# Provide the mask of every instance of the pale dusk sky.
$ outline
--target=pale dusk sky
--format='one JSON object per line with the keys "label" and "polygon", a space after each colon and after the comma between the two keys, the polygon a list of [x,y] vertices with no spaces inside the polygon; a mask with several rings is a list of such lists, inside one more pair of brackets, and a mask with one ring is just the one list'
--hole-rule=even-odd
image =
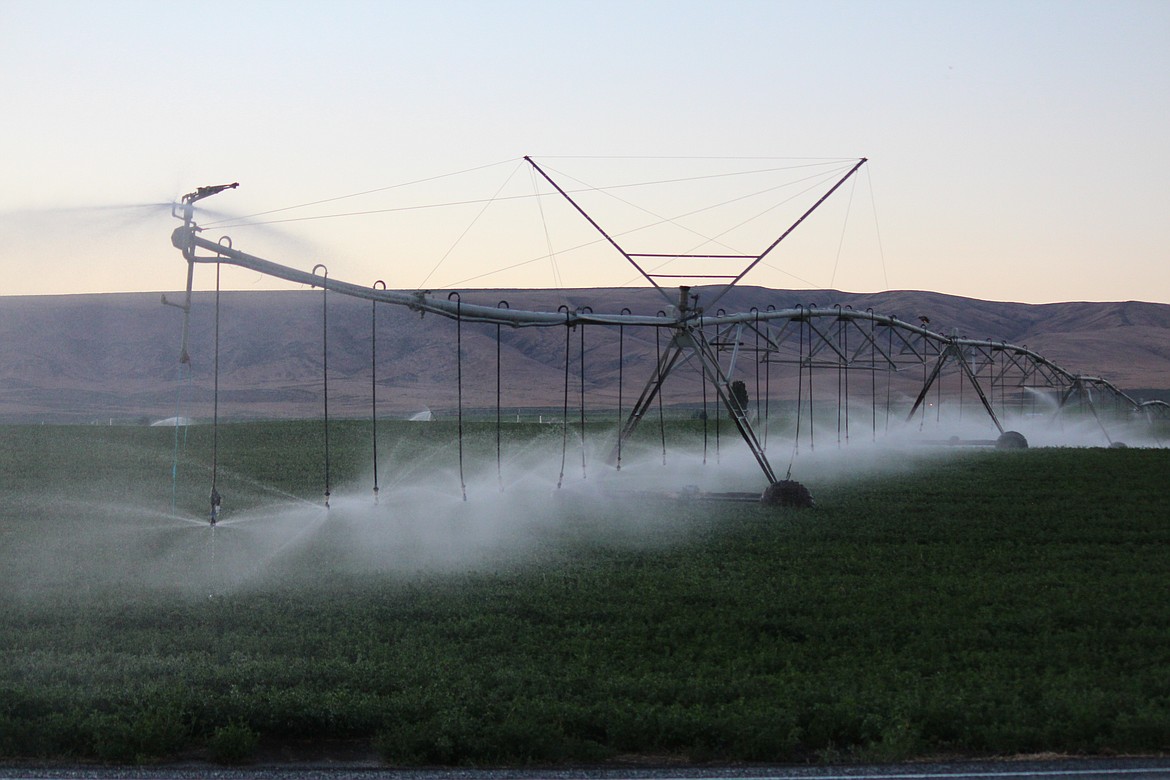
{"label": "pale dusk sky", "polygon": [[[529,154],[580,196],[615,233],[636,227],[637,214],[684,214],[703,199],[731,204],[688,232],[749,253],[760,250],[792,221],[787,212],[739,197],[723,184],[772,191],[764,175],[696,180],[713,172],[779,169],[778,178],[800,179],[800,164],[828,173],[864,156],[869,163],[744,282],[780,288],[919,289],[1004,301],[1141,300],[1170,303],[1170,44],[1170,2],[810,2],[768,1],[412,2],[85,2],[0,0],[0,295],[176,290],[184,284],[185,264],[170,243],[170,202],[199,186],[239,181],[240,188],[205,201],[206,236],[230,235],[236,248],[306,270],[323,261],[336,278],[399,288],[601,286],[637,283],[636,274],[603,245],[577,248],[598,236],[549,192],[520,158]],[[625,188],[617,199],[587,193],[588,186],[679,179],[678,187]],[[633,251],[659,251],[668,237],[621,233]],[[236,270],[224,282],[241,290],[280,286]],[[724,234],[716,215],[730,227],[754,217],[758,235]],[[196,286],[208,290],[214,275],[202,270]],[[785,205],[798,212],[816,192]],[[463,171],[407,188],[395,185]],[[633,216],[608,209],[637,203]]]}

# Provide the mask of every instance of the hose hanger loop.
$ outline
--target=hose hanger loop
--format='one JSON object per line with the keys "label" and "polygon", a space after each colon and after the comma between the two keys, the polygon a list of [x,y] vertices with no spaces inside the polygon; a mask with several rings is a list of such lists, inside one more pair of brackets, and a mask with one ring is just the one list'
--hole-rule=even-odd
{"label": "hose hanger loop", "polygon": [[[622,463],[622,445],[624,437],[623,422],[623,395],[624,373],[624,324],[619,324],[618,383],[618,408],[617,413],[618,433],[616,451],[616,469],[620,472]],[[631,310],[624,306],[620,313],[624,316],[632,314]]]}
{"label": "hose hanger loop", "polygon": [[570,356],[571,313],[567,305],[561,304],[556,311],[564,314],[566,327],[564,353],[564,386],[562,412],[562,448],[560,468],[556,487],[559,491],[563,485],[567,453],[568,427],[568,411]]}
{"label": "hose hanger loop", "polygon": [[458,291],[453,291],[448,294],[448,301],[456,301],[456,346],[457,368],[457,429],[459,476],[462,501],[467,502],[467,493],[464,469],[464,441],[463,412],[462,373],[462,326],[461,297]]}
{"label": "hose hanger loop", "polygon": [[[656,357],[655,382],[657,386],[656,398],[658,410],[659,425],[662,453],[662,466],[667,466],[666,442],[663,403],[663,394],[660,389],[664,379],[663,366],[663,357],[661,343],[661,326],[655,326],[655,337]],[[666,312],[660,309],[656,315],[661,318],[666,318]]]}
{"label": "hose hanger loop", "polygon": [[[377,364],[376,341],[377,330],[376,321],[376,312],[377,300],[371,300],[371,419],[373,454],[373,495],[375,504],[377,504],[379,495],[378,468],[377,427]],[[372,289],[387,289],[386,283],[382,280],[377,280],[371,285]]]}
{"label": "hose hanger loop", "polygon": [[312,268],[312,275],[316,277],[318,269],[323,271],[322,293],[322,375],[324,419],[324,505],[327,510],[330,506],[331,488],[330,461],[329,430],[328,357],[327,288],[324,280],[328,279],[328,270],[324,264],[318,263]]}
{"label": "hose hanger loop", "polygon": [[[578,331],[580,348],[579,357],[580,381],[579,389],[580,393],[580,429],[582,476],[583,480],[587,478],[586,463],[586,419],[585,396],[585,327],[583,323]],[[592,314],[593,310],[589,305],[577,307],[577,314]]]}
{"label": "hose hanger loop", "polygon": [[[504,485],[502,477],[502,353],[501,324],[497,321],[495,326],[496,330],[496,417],[495,434],[497,469],[497,480],[499,492],[504,493]],[[505,300],[501,300],[496,305],[496,309],[510,309],[510,304]]]}

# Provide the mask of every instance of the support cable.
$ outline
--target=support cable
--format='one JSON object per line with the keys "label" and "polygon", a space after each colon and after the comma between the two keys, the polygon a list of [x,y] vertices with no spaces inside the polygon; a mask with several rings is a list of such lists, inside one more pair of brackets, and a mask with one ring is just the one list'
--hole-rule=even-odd
{"label": "support cable", "polygon": [[846,447],[849,443],[850,433],[849,384],[849,366],[850,354],[848,348],[848,323],[842,323],[842,344],[841,359],[844,364],[844,395],[845,399],[844,418],[844,434]]}
{"label": "support cable", "polygon": [[182,449],[185,455],[186,448],[188,425],[183,421],[182,410],[182,392],[184,383],[184,366],[186,366],[185,379],[189,386],[191,382],[191,370],[190,361],[182,361],[178,364],[176,378],[175,428],[172,461],[172,489],[171,512],[172,516],[177,515],[177,480],[180,451],[180,425],[184,431],[181,438],[182,444]]}
{"label": "support cable", "polygon": [[[809,416],[809,444],[810,452],[815,451],[815,426],[813,380],[813,338],[814,330],[810,319],[809,324],[808,355],[808,372],[807,370],[808,384]],[[815,307],[810,305],[810,311]]]}
{"label": "support cable", "polygon": [[870,334],[869,334],[871,366],[871,432],[872,440],[876,443],[876,405],[877,399],[876,376],[876,324],[873,318],[873,312],[872,308],[867,308],[867,313],[870,317]]}
{"label": "support cable", "polygon": [[462,241],[491,205],[498,200],[500,194],[523,163],[518,163],[511,173],[501,184],[492,197],[484,202],[482,207],[447,250],[438,260],[419,285],[417,289],[422,289],[442,264],[451,254]]}
{"label": "support cable", "polygon": [[[961,423],[963,417],[963,405],[964,377],[961,371],[958,376],[959,382],[958,418]],[[965,359],[963,357],[960,353],[960,363]],[[973,374],[972,379],[973,382],[977,381]]]}
{"label": "support cable", "polygon": [[[1040,393],[1037,389],[1039,385],[1034,382],[1031,387],[1032,391],[1030,394],[1031,398],[1030,405],[1030,412],[1033,417],[1037,414],[1037,395]],[[1038,375],[1038,372],[1033,372],[1037,375]]]}
{"label": "support cable", "polygon": [[[722,403],[716,402],[715,407],[715,446],[716,464],[721,463],[721,421]],[[715,356],[718,361],[718,355],[721,348],[719,342],[720,337],[718,327],[716,326]],[[725,316],[726,312],[721,308],[715,313],[720,317]],[[719,377],[715,376],[712,381],[716,384],[719,382]],[[730,392],[729,386],[725,391]],[[718,394],[718,389],[716,386],[716,391]]]}
{"label": "support cable", "polygon": [[[660,337],[661,328],[655,327],[657,368],[656,384],[658,385],[657,400],[659,422],[660,436],[662,451],[662,465],[666,467],[667,459],[663,405],[661,384],[664,379],[661,372],[662,360]],[[659,316],[665,317],[665,311],[658,311]]]}
{"label": "support cable", "polygon": [[[262,216],[353,198],[435,181],[514,162],[516,158],[509,159],[452,172],[353,193],[321,199],[315,201],[277,208],[238,217],[208,223],[205,227],[217,226],[224,227],[232,226],[221,224],[228,222],[240,222],[245,225],[264,224],[269,223],[243,222]],[[306,219],[317,219],[322,217],[310,217]],[[328,216],[349,216],[344,215],[326,215]],[[376,213],[389,210],[380,210]]]}
{"label": "support cable", "polygon": [[942,387],[942,383],[940,380],[936,386],[936,426],[941,424],[941,415],[942,397],[941,393]]}
{"label": "support cable", "polygon": [[[926,360],[926,345],[925,338],[923,338],[922,358],[923,380],[924,391],[929,390],[928,381],[929,372]],[[926,406],[924,404],[921,409],[919,429],[920,432],[924,430]],[[940,362],[941,364],[941,355]]]}
{"label": "support cable", "polygon": [[[587,480],[586,461],[586,418],[585,395],[585,325],[578,325],[580,352],[579,360],[580,378],[580,431],[582,478]],[[593,313],[591,307],[582,307],[579,312]]]}
{"label": "support cable", "polygon": [[[890,415],[890,411],[892,399],[892,377],[897,366],[892,366],[886,373],[886,390],[885,419],[884,423],[885,433],[889,433]],[[888,349],[887,353],[892,361],[893,353],[893,342],[894,328],[887,324],[888,342]]]}
{"label": "support cable", "polygon": [[454,300],[456,304],[457,360],[457,431],[459,475],[462,499],[467,502],[467,495],[464,471],[464,442],[463,419],[462,368],[462,311],[461,298],[458,292],[451,292],[448,296],[448,300]]}
{"label": "support cable", "polygon": [[849,221],[852,203],[856,189],[857,180],[855,177],[850,184],[849,196],[846,202],[844,218],[842,223],[835,260],[829,285],[829,289],[833,289],[838,270]]}
{"label": "support cable", "polygon": [[[769,336],[766,340],[765,367],[765,387],[764,418],[762,448],[763,452],[767,453],[767,446],[770,423],[770,402],[771,392],[770,388],[771,380],[771,356],[773,349],[773,344],[771,336],[771,324],[769,319],[769,324],[765,326],[769,328]],[[769,304],[766,311],[775,311],[774,305]]]}
{"label": "support cable", "polygon": [[869,168],[866,168],[866,178],[869,189],[871,208],[874,220],[874,227],[883,276],[883,289],[887,290],[891,289],[888,277],[884,251],[881,240],[880,225],[877,214],[875,194],[873,190],[872,179]]}
{"label": "support cable", "polygon": [[999,352],[1000,362],[1000,378],[1001,400],[1001,412],[1006,417],[1007,412],[1006,395],[1007,379],[1006,374],[1007,370],[1006,363],[1006,352],[1002,348]]}
{"label": "support cable", "polygon": [[[803,390],[805,365],[804,352],[804,344],[805,318],[803,314],[799,319],[798,342],[798,372],[795,434],[793,438],[793,446],[785,479],[790,479],[795,459],[799,452],[801,427],[803,412]],[[797,309],[803,313],[803,305],[798,305]]]}
{"label": "support cable", "polygon": [[497,479],[499,491],[503,493],[501,445],[501,348],[502,327],[501,323],[496,323],[496,367],[495,439],[496,449]]}
{"label": "support cable", "polygon": [[842,352],[843,326],[843,320],[840,315],[841,309],[840,303],[834,306],[838,310],[837,325],[837,346],[838,350],[837,361],[838,365],[837,378],[837,444],[839,449],[842,443],[843,403],[844,362],[845,357]]}
{"label": "support cable", "polygon": [[[623,409],[624,361],[624,324],[619,324],[619,348],[618,385],[618,433],[616,449],[616,470],[620,471],[621,467],[622,447],[623,436],[622,431],[624,424]],[[631,310],[627,306],[620,311],[623,316],[631,314]]]}
{"label": "support cable", "polygon": [[759,329],[760,325],[759,312],[758,308],[753,306],[750,310],[754,315],[754,320],[753,327],[755,335],[754,340],[755,374],[755,396],[756,418],[757,423],[761,418],[760,389],[760,333]]}
{"label": "support cable", "polygon": [[565,332],[564,388],[563,395],[562,420],[562,453],[560,471],[557,484],[559,490],[563,484],[567,452],[569,379],[570,347],[570,320],[568,306],[562,305],[558,308],[566,315]]}
{"label": "support cable", "polygon": [[[501,353],[501,325],[497,323],[496,328],[496,451],[498,485],[500,493],[504,491],[502,476],[502,457],[501,434],[502,421],[501,414],[501,368],[502,364]],[[502,300],[497,304],[497,308],[511,308],[507,301]]]}
{"label": "support cable", "polygon": [[790,234],[866,162],[866,158],[861,158],[857,163],[771,244],[749,264],[720,292],[707,305],[713,305],[757,265],[761,262]]}
{"label": "support cable", "polygon": [[[707,392],[708,374],[706,361],[701,361],[702,377],[702,412],[703,434],[703,465],[707,465],[708,453],[708,396]],[[702,332],[702,325],[700,325],[700,332]]]}
{"label": "support cable", "polygon": [[[537,197],[536,201],[545,237],[548,252],[547,256],[550,261],[554,284],[557,290],[563,293],[563,287],[556,256],[554,252],[546,218],[543,207],[543,201],[542,197]],[[533,191],[538,196],[536,174],[539,170],[528,157],[524,158],[532,165],[535,170],[531,172]]]}

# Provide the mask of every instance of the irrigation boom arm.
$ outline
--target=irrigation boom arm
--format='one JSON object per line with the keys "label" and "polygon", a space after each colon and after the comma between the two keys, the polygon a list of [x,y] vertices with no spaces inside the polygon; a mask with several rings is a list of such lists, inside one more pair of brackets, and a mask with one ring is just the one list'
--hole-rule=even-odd
{"label": "irrigation boom arm", "polygon": [[[809,411],[812,415],[812,369],[825,358],[813,359],[822,350],[839,370],[859,368],[877,372],[879,352],[884,369],[897,372],[907,363],[900,356],[909,355],[911,363],[925,367],[932,356],[935,360],[933,371],[926,377],[906,420],[912,420],[949,360],[957,364],[1000,433],[1000,440],[1024,441],[1022,434],[1005,430],[980,382],[978,359],[991,366],[997,354],[1022,374],[1021,384],[1033,375],[1062,388],[1060,410],[1076,393],[1085,398],[1112,447],[1113,443],[1093,404],[1093,390],[1103,390],[1148,413],[1153,407],[1138,403],[1104,379],[1073,374],[1025,347],[946,335],[926,329],[927,318],[918,326],[867,310],[863,312],[839,305],[824,311],[812,306],[781,310],[771,309],[707,316],[688,286],[679,286],[677,304],[654,316],[636,315],[624,308],[620,314],[597,314],[588,306],[576,310],[538,311],[464,303],[457,292],[438,299],[426,291],[394,291],[380,281],[366,287],[330,277],[322,263],[306,272],[237,250],[226,235],[216,242],[203,237],[194,219],[194,202],[239,185],[235,183],[201,188],[185,196],[172,210],[184,223],[172,233],[172,241],[188,264],[185,302],[176,306],[184,311],[181,363],[189,363],[187,347],[195,264],[229,264],[293,283],[335,291],[343,295],[394,305],[455,320],[515,327],[573,327],[584,324],[665,328],[670,334],[669,346],[619,431],[612,462],[620,469],[622,442],[632,434],[649,409],[673,368],[692,360],[703,375],[705,412],[707,380],[770,483],[761,500],[784,502],[785,491],[808,491],[787,476],[779,483],[766,452],[766,427],[763,441],[756,434],[749,411],[734,391],[733,373],[745,329],[754,332],[756,361],[769,364],[781,351],[785,333],[795,322],[800,328],[798,355],[780,362],[797,362],[808,373]],[[863,157],[769,246],[715,294],[710,308],[866,162]],[[666,291],[529,158],[529,162],[665,296]],[[848,350],[847,329],[854,327],[869,350],[869,365],[854,363],[862,349]],[[329,506],[328,389],[325,385],[325,506]],[[210,524],[215,525],[222,499],[216,488],[213,457]],[[216,420],[218,415],[219,274],[217,270],[216,327]],[[582,438],[585,430],[584,381],[584,338],[582,334],[581,411]],[[462,485],[462,364],[460,360],[460,477]],[[878,325],[888,332],[888,346],[880,347],[875,332]],[[719,352],[728,347],[732,356],[725,370]],[[566,332],[565,393],[568,398],[568,337]],[[323,347],[323,370],[327,379],[327,349]],[[841,378],[838,374],[838,400],[841,404]],[[707,327],[714,328],[714,340],[708,337]],[[845,402],[848,406],[848,383],[845,379]],[[323,310],[322,328],[328,330]]]}
{"label": "irrigation boom arm", "polygon": [[[964,349],[1003,355],[1026,375],[1032,373],[1046,377],[1050,384],[1073,388],[1097,388],[1135,408],[1166,407],[1160,402],[1139,403],[1105,380],[1068,371],[1025,346],[950,336],[889,316],[837,306],[833,308],[800,307],[708,315],[694,304],[689,287],[680,287],[677,305],[655,316],[621,313],[596,313],[587,306],[577,310],[539,311],[464,303],[459,296],[434,297],[427,291],[401,291],[355,284],[317,273],[320,264],[309,273],[234,249],[228,237],[213,241],[200,236],[201,228],[193,222],[193,202],[237,185],[233,184],[201,188],[183,198],[182,212],[174,215],[184,221],[172,234],[172,244],[181,251],[188,264],[186,298],[183,305],[173,304],[184,310],[182,362],[188,362],[187,339],[194,266],[198,264],[225,263],[297,284],[331,290],[344,295],[394,305],[455,320],[513,327],[573,327],[586,324],[665,328],[673,332],[676,340],[709,364],[705,370],[719,382],[731,382],[718,366],[718,350],[709,356],[695,346],[706,328],[750,327],[758,332],[762,323],[781,332],[790,323],[804,323],[817,334],[823,346],[836,355],[838,365],[847,366],[851,361],[815,323],[864,323],[888,329],[892,345],[895,333],[905,351],[924,363],[930,353],[939,357],[936,374],[944,360],[956,359],[965,366]],[[771,245],[743,273],[760,261],[865,163],[864,157]],[[740,422],[769,479],[774,479],[762,450],[758,452],[746,416]],[[900,370],[892,353],[883,352],[883,364],[893,371]],[[973,372],[966,366],[967,376],[983,397]],[[812,367],[812,346],[802,361]],[[730,289],[730,284],[716,292],[715,301]],[[778,343],[768,334],[764,339],[776,350]],[[735,415],[738,409],[729,404],[729,412]],[[662,376],[651,382],[660,384]]]}
{"label": "irrigation boom arm", "polygon": [[[290,267],[237,250],[228,243],[211,241],[198,235],[199,227],[186,223],[173,231],[172,242],[192,264],[226,263],[294,283],[323,288],[358,298],[406,307],[415,311],[468,321],[519,327],[530,326],[549,327],[585,324],[671,327],[685,323],[700,327],[787,320],[802,320],[826,318],[857,321],[869,321],[936,342],[953,344],[958,347],[987,347],[989,341],[947,336],[891,316],[865,311],[808,308],[803,307],[762,311],[742,312],[709,316],[698,310],[676,310],[673,317],[628,314],[596,313],[589,310],[556,312],[503,308],[466,303],[432,296],[426,291],[398,291],[360,285]],[[1080,376],[1063,368],[1024,346],[996,342],[991,345],[998,351],[1006,351],[1044,366],[1070,381]],[[1094,377],[1080,377],[1084,381],[1109,385],[1105,380]],[[209,255],[197,255],[199,249],[214,253]]]}

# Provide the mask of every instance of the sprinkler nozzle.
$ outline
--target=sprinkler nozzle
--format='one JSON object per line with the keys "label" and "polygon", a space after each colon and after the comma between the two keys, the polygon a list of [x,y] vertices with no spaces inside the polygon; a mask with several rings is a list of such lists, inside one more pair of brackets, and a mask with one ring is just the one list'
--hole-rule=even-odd
{"label": "sprinkler nozzle", "polygon": [[210,501],[211,505],[210,512],[210,525],[214,527],[217,523],[220,512],[222,501],[222,497],[214,486],[211,492]]}
{"label": "sprinkler nozzle", "polygon": [[207,186],[199,187],[194,191],[183,196],[182,202],[188,204],[221,192],[228,189],[233,189],[239,186],[239,182],[235,182],[228,184]]}

